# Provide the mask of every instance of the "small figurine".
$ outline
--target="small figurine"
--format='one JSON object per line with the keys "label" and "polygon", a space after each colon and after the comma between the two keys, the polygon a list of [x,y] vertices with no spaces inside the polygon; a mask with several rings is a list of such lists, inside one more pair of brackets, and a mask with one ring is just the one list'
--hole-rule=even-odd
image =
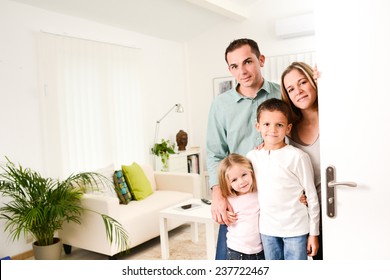
{"label": "small figurine", "polygon": [[184,151],[186,150],[186,146],[188,142],[188,136],[186,132],[182,130],[180,130],[176,135],[176,141],[178,146],[178,150],[180,151]]}

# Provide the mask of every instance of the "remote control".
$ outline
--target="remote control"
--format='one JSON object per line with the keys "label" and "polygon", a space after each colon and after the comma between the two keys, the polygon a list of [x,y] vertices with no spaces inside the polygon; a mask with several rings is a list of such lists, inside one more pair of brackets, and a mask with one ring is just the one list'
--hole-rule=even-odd
{"label": "remote control", "polygon": [[182,209],[188,209],[192,207],[192,204],[189,204],[181,206]]}
{"label": "remote control", "polygon": [[208,205],[211,205],[211,201],[207,199],[203,198],[202,197],[201,201]]}

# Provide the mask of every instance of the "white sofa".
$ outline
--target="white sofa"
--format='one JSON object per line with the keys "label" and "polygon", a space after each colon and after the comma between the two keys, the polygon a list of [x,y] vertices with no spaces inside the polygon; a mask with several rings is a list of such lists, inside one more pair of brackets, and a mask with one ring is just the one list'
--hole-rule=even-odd
{"label": "white sofa", "polygon": [[[110,216],[120,222],[127,232],[129,237],[130,249],[149,240],[159,236],[159,214],[160,210],[194,197],[200,197],[202,185],[200,175],[196,174],[161,172],[156,172],[149,166],[141,166],[152,185],[153,193],[143,200],[138,201],[132,200],[126,205],[120,204],[116,194],[107,195],[106,193],[89,193],[84,195],[82,202],[84,207]],[[109,244],[101,216],[89,211],[84,211],[80,224],[72,223],[66,223],[63,228],[59,233],[59,235],[64,245],[65,252],[70,255],[72,246],[99,253],[106,255],[111,259],[115,259],[120,250],[115,244]],[[112,164],[112,169],[106,168],[104,172],[100,172],[108,178],[115,172]],[[169,230],[176,228],[184,222],[168,222]]]}

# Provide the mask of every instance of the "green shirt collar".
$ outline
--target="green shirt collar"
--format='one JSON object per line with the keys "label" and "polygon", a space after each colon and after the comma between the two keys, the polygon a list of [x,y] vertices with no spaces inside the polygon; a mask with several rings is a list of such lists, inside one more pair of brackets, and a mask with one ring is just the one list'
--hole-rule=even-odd
{"label": "green shirt collar", "polygon": [[[270,84],[265,78],[262,86],[257,93],[256,98],[259,97],[260,93],[263,91],[267,92],[265,93],[269,93],[271,92],[271,88]],[[237,89],[239,85],[238,83],[234,90],[234,95],[233,93],[236,102],[238,102],[247,97],[242,96],[237,90]]]}

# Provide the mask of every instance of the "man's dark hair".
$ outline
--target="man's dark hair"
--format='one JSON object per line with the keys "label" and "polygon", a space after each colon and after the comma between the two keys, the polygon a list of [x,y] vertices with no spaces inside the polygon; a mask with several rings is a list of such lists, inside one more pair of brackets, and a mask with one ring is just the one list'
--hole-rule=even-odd
{"label": "man's dark hair", "polygon": [[258,57],[261,55],[258,45],[254,40],[245,38],[241,38],[243,39],[237,39],[231,42],[225,51],[225,60],[228,64],[227,58],[227,54],[245,45],[249,45],[253,54],[255,54],[257,58]]}

